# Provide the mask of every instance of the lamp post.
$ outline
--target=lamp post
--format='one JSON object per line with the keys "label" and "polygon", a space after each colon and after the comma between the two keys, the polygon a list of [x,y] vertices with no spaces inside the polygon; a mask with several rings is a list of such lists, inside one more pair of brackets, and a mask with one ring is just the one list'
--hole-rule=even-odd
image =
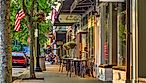
{"label": "lamp post", "polygon": [[37,25],[35,31],[35,40],[36,52],[35,50],[36,58],[36,66],[35,71],[38,72],[42,72],[42,69],[41,71],[39,60],[40,52],[39,39],[39,34],[38,27],[38,23],[35,25]]}
{"label": "lamp post", "polygon": [[[40,68],[40,64],[39,60],[40,52],[39,39],[39,32],[38,25],[40,24],[36,23],[35,36],[35,42],[36,52],[35,50],[36,58],[36,66],[35,71],[38,72],[42,72],[42,69]],[[37,9],[37,13],[38,11],[38,2],[36,5],[37,7],[36,6]]]}

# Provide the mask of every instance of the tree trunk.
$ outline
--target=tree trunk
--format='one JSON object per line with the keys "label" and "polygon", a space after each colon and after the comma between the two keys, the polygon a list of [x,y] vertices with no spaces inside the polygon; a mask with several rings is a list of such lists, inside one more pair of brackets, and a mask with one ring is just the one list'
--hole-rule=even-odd
{"label": "tree trunk", "polygon": [[34,51],[33,53],[34,45],[34,25],[32,17],[33,17],[34,13],[34,5],[36,2],[36,0],[33,0],[30,12],[29,20],[29,24],[30,28],[29,27],[30,35],[30,78],[37,78],[35,77],[34,66],[34,53],[33,55]]}
{"label": "tree trunk", "polygon": [[11,48],[11,44],[10,29],[10,0],[0,0],[0,83],[12,83],[12,63]]}
{"label": "tree trunk", "polygon": [[33,52],[34,48],[34,27],[33,18],[32,18],[34,15],[34,4],[35,4],[37,0],[32,0],[31,8],[30,11],[30,15],[25,4],[25,0],[22,0],[22,2],[23,8],[27,16],[28,16],[29,26],[30,40],[30,78],[32,78],[32,79],[37,77],[35,77],[34,66],[34,50]]}

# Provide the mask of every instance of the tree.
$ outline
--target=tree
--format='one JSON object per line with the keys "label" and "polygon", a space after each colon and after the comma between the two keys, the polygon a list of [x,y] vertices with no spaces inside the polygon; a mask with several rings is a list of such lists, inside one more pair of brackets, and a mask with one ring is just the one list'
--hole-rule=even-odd
{"label": "tree", "polygon": [[12,63],[11,48],[11,44],[10,29],[10,1],[12,0],[0,0],[0,83],[12,83]]}
{"label": "tree", "polygon": [[[13,22],[11,23],[13,27],[14,20],[13,19],[15,18],[16,10],[19,8],[23,8],[23,9],[26,14],[27,19],[26,17],[21,23],[23,23],[20,25],[22,25],[21,29],[24,30],[20,33],[14,33],[12,29],[12,31],[14,34],[13,33],[13,38],[18,40],[22,42],[24,42],[28,39],[25,38],[28,38],[28,34],[27,34],[29,31],[30,41],[30,78],[35,78],[34,67],[34,56],[33,52],[34,48],[34,32],[35,22],[36,22],[40,23],[40,27],[43,26],[43,30],[42,28],[41,31],[40,30],[41,37],[44,37],[39,39],[42,39],[43,41],[41,42],[45,43],[46,40],[44,40],[45,34],[43,33],[48,32],[48,29],[50,25],[48,27],[49,22],[48,24],[48,21],[45,21],[44,23],[45,13],[48,14],[50,12],[52,3],[55,1],[53,0],[30,0],[32,1],[28,0],[13,0],[11,4],[12,4],[11,7],[12,7],[11,11],[13,12],[12,15],[13,15],[12,20]],[[41,9],[41,12],[36,12],[34,7],[36,7],[34,6],[38,3],[39,4],[38,7],[40,11]],[[44,31],[46,32],[43,32]]]}
{"label": "tree", "polygon": [[[28,44],[27,40],[29,36],[29,31],[28,18],[23,18],[25,19],[21,20],[21,26],[20,31],[16,32],[15,33],[14,28],[11,28],[11,32],[12,38],[13,40],[17,40],[22,43],[24,44]],[[40,39],[41,44],[43,44],[47,42],[47,40],[45,34],[46,33],[50,31],[51,31],[51,25],[52,27],[50,20],[47,20],[43,22],[39,22],[39,26],[40,32],[39,34],[41,35],[39,41]],[[12,1],[11,2],[11,21],[10,23],[12,27],[14,27],[15,17],[16,13],[19,8],[22,8],[22,0],[14,0]],[[53,5],[54,1],[55,0],[38,0],[39,6],[39,10],[40,10],[46,14],[47,17],[48,14],[51,10],[51,6]],[[28,11],[29,15],[30,14],[31,4],[32,4],[32,0],[31,1],[29,0],[25,0],[26,7]],[[33,19],[36,19],[35,15],[37,15],[37,12],[34,12],[34,16]],[[46,4],[47,3],[49,4]]]}

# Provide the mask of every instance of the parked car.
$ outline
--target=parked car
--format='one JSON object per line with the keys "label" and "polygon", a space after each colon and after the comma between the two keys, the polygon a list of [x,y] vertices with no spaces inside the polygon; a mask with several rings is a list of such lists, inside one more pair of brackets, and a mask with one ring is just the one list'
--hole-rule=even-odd
{"label": "parked car", "polygon": [[28,59],[29,60],[26,55],[22,52],[12,52],[12,64],[14,67],[14,65],[16,66],[20,66],[27,67],[28,63]]}

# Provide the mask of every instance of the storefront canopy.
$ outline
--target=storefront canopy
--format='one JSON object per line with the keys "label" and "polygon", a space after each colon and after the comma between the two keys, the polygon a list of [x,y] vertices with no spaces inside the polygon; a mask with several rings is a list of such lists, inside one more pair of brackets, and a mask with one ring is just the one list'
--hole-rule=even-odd
{"label": "storefront canopy", "polygon": [[[65,0],[64,2],[63,0],[62,6],[59,11],[58,17],[57,18],[54,24],[54,26],[70,26],[74,24],[75,22],[79,22],[77,21],[75,20],[80,20],[80,18],[78,19],[74,19],[78,17],[79,17],[84,14],[85,14],[86,11],[90,8],[94,6],[94,1],[96,0]],[[67,20],[66,22],[64,19],[64,17],[69,18],[70,21]],[[65,14],[69,16],[65,16],[61,14]],[[73,18],[70,18],[71,17]]]}

